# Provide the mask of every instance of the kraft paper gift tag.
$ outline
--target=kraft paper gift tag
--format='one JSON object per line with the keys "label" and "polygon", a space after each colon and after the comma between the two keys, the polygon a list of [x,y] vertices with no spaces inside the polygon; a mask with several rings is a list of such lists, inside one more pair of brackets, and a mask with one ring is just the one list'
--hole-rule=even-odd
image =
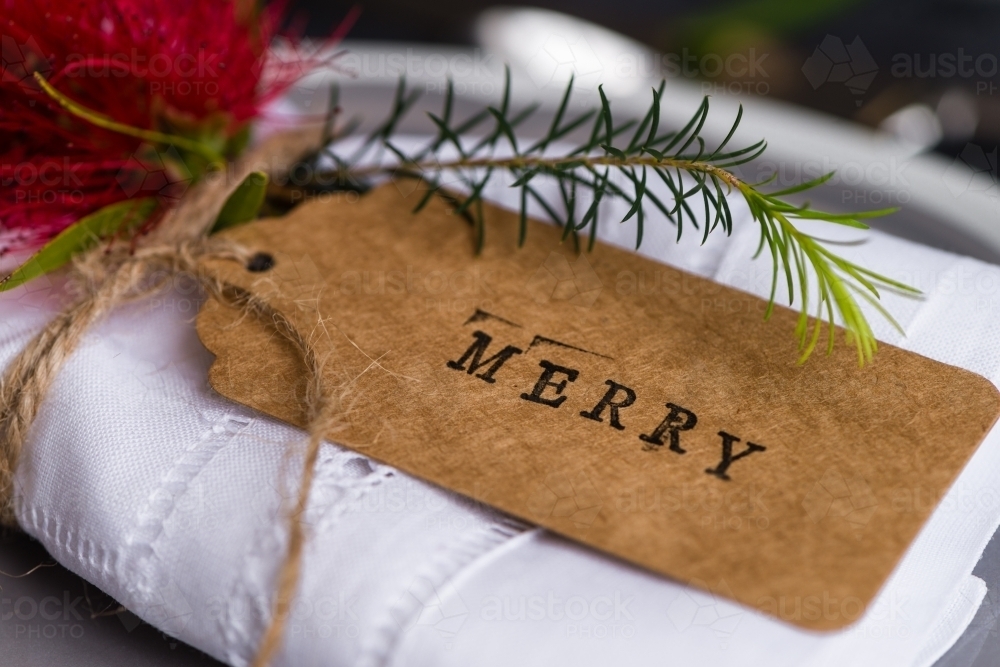
{"label": "kraft paper gift tag", "polygon": [[[841,340],[832,356],[817,353],[802,367],[792,333],[798,313],[780,307],[766,323],[763,300],[603,244],[580,255],[555,226],[530,221],[525,247],[517,248],[518,214],[486,206],[485,249],[475,256],[472,227],[438,197],[416,216],[411,211],[423,192],[405,183],[385,185],[356,200],[305,203],[284,218],[261,220],[223,233],[262,254],[249,267],[217,259],[208,266],[226,281],[253,291],[283,313],[327,362],[322,381],[342,395],[345,428],[330,438],[386,463],[640,566],[727,596],[805,627],[824,630],[845,626],[861,615],[934,508],[892,502],[902,490],[940,499],[999,415],[997,390],[983,377],[883,344],[871,365],[859,369],[853,348]],[[304,425],[305,367],[288,344],[264,323],[210,300],[198,317],[198,334],[217,358],[210,371],[211,384],[223,395],[294,424]]]}

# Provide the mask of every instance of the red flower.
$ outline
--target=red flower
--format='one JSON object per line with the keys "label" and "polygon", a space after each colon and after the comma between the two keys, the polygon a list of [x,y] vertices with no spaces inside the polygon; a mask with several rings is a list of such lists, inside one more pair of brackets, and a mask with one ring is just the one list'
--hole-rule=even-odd
{"label": "red flower", "polygon": [[[0,0],[3,11],[0,20],[0,184],[0,253],[41,243],[74,221],[102,207],[129,197],[154,194],[170,199],[193,175],[162,146],[154,146],[132,137],[95,126],[61,109],[37,84],[32,74],[41,73],[58,91],[83,106],[100,112],[120,124],[194,139],[225,155],[237,151],[242,134],[268,101],[285,90],[317,61],[305,59],[292,66],[271,67],[264,81],[267,47],[281,19],[281,4],[257,11],[255,0]],[[353,10],[329,41],[338,40],[357,16]]]}

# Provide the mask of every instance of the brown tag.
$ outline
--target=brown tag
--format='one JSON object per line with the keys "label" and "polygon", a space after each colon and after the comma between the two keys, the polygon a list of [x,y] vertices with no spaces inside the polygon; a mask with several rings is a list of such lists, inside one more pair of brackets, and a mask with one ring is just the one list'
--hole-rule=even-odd
{"label": "brown tag", "polygon": [[[998,416],[998,392],[985,378],[884,344],[871,365],[859,370],[853,349],[841,341],[831,357],[818,353],[800,367],[792,334],[797,314],[779,307],[770,322],[762,321],[763,300],[602,244],[580,256],[555,226],[530,221],[526,245],[517,249],[518,215],[487,206],[484,252],[474,256],[472,227],[437,197],[417,216],[410,212],[423,192],[390,183],[354,201],[306,203],[284,218],[263,220],[224,233],[276,260],[264,273],[218,259],[209,265],[221,278],[256,292],[285,314],[327,362],[324,381],[342,393],[348,425],[334,440],[398,468],[646,568],[729,596],[766,612],[800,607],[792,622],[814,629],[838,628],[858,619],[932,511],[930,503],[902,506],[894,500],[902,490],[940,499]],[[264,324],[210,300],[198,318],[198,334],[217,358],[209,377],[221,394],[297,425],[303,425],[304,365]]]}

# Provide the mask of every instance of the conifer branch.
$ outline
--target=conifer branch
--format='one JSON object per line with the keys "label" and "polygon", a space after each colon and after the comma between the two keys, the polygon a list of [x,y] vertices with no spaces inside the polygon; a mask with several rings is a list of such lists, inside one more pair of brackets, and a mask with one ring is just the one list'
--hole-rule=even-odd
{"label": "conifer branch", "polygon": [[[409,154],[393,143],[394,130],[419,97],[400,80],[389,116],[349,155],[338,154],[336,140],[313,157],[317,165],[325,157],[336,166],[324,174],[325,183],[335,182],[346,189],[366,189],[366,179],[382,174],[408,175],[426,180],[429,189],[413,211],[420,211],[435,194],[444,196],[475,225],[478,249],[483,245],[482,194],[488,182],[506,171],[520,191],[520,244],[525,240],[529,202],[534,202],[579,246],[579,235],[586,234],[588,250],[595,242],[601,202],[616,197],[630,207],[622,222],[635,219],[636,249],[641,245],[649,211],[655,209],[676,227],[678,241],[687,224],[701,234],[703,244],[716,229],[731,236],[734,222],[727,197],[736,192],[743,198],[761,232],[757,256],[767,248],[773,268],[767,318],[772,314],[779,284],[785,283],[790,306],[798,300],[800,316],[795,330],[804,363],[817,347],[825,327],[828,354],[834,347],[837,320],[846,328],[848,341],[856,347],[859,365],[871,360],[878,344],[859,303],[865,300],[902,333],[900,327],[879,302],[881,288],[916,295],[918,290],[835,255],[825,242],[799,229],[797,221],[815,220],[867,230],[864,220],[892,213],[894,208],[851,213],[829,213],[789,202],[785,197],[814,189],[832,178],[832,173],[780,191],[766,192],[738,177],[732,170],[761,156],[766,148],[765,140],[736,149],[728,147],[744,114],[741,106],[726,138],[711,150],[701,134],[709,112],[708,96],[680,131],[661,131],[660,105],[665,85],[652,90],[652,101],[643,119],[616,122],[603,88],[599,86],[600,107],[567,118],[573,83],[569,82],[546,135],[525,147],[516,129],[537,109],[535,105],[519,111],[512,110],[508,69],[501,101],[461,121],[454,119],[454,87],[448,82],[441,114],[428,114],[438,133],[423,149]],[[589,139],[556,156],[548,154],[552,146],[590,124]],[[559,198],[550,201],[532,182],[538,177],[552,178],[558,186]],[[389,151],[399,161],[391,166],[370,158],[378,150]],[[445,176],[464,185],[464,195],[444,190]],[[655,181],[663,184],[670,196],[661,198],[648,186]],[[458,156],[442,160],[445,150],[453,150]],[[341,140],[348,132],[332,132],[330,136]]]}

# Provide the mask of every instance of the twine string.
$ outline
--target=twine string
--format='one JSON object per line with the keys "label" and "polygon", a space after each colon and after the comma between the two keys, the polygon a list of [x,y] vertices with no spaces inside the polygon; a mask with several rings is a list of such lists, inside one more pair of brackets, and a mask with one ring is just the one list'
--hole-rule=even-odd
{"label": "twine string", "polygon": [[316,131],[302,130],[274,136],[228,173],[212,174],[199,184],[167,216],[151,237],[132,252],[125,248],[95,248],[75,258],[68,277],[82,287],[82,295],[66,307],[29,341],[0,377],[0,523],[16,528],[15,476],[31,426],[58,373],[90,329],[123,303],[147,297],[165,288],[170,279],[183,274],[194,279],[208,296],[260,319],[295,347],[310,373],[305,400],[308,419],[308,438],[296,501],[288,517],[289,538],[286,555],[278,570],[271,618],[259,644],[253,667],[266,667],[282,644],[286,620],[298,586],[306,537],[301,518],[307,506],[318,455],[325,435],[336,430],[339,397],[322,386],[322,363],[301,333],[277,310],[251,292],[220,280],[204,264],[207,260],[222,259],[246,263],[251,253],[233,242],[205,236],[226,199],[245,174],[257,169],[272,174],[286,172],[293,161],[316,147]]}

